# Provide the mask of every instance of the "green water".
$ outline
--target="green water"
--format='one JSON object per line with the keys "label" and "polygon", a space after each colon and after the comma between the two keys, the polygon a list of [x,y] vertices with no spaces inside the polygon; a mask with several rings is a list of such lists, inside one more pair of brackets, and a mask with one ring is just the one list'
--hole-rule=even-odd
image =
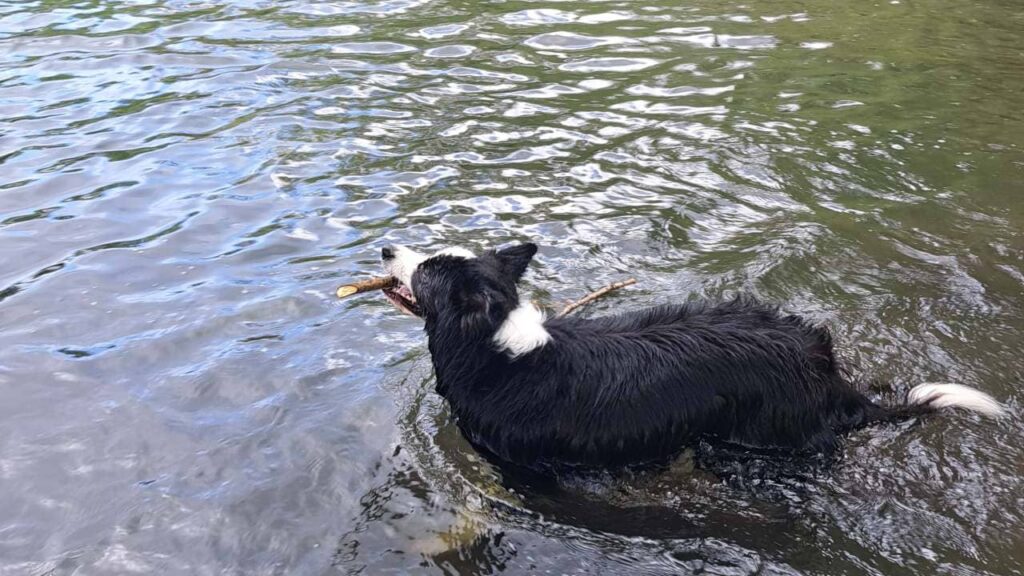
{"label": "green water", "polygon": [[[149,1],[0,2],[0,574],[544,574],[1021,574],[1024,570],[1024,426],[1021,422],[1024,315],[1024,12],[1018,2],[907,0],[877,2],[606,2],[411,0],[312,2]],[[794,476],[758,460],[707,467],[684,460],[671,471],[623,477],[562,478],[552,486],[513,486],[461,439],[433,386],[421,325],[372,296],[338,302],[331,294],[341,281],[375,272],[380,247],[395,242],[430,248],[453,243],[476,249],[528,238],[543,246],[524,290],[554,304],[611,281],[635,276],[640,283],[594,305],[591,314],[692,297],[750,291],[830,326],[851,373],[882,401],[897,402],[913,384],[949,380],[978,387],[1006,402],[1012,416],[998,423],[954,413],[855,432],[834,467]]]}

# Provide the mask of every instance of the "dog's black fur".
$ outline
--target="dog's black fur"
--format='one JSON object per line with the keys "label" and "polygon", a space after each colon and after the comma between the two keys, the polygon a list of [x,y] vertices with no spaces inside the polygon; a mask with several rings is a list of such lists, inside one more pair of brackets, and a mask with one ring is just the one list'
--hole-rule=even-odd
{"label": "dog's black fur", "polygon": [[516,286],[537,248],[532,244],[524,244],[471,259],[441,255],[423,261],[411,277],[419,313],[424,319],[439,392],[449,402],[461,430],[473,444],[508,462],[533,468],[554,464],[612,466],[663,461],[700,438],[714,439],[746,446],[784,450],[788,452],[832,454],[841,433],[867,424],[924,410],[921,406],[887,408],[876,405],[850,385],[835,357],[829,331],[747,297],[720,304],[701,302],[665,306],[594,319],[571,317],[548,319],[543,325],[552,338],[546,345],[515,358],[495,348],[493,335],[520,301]]}

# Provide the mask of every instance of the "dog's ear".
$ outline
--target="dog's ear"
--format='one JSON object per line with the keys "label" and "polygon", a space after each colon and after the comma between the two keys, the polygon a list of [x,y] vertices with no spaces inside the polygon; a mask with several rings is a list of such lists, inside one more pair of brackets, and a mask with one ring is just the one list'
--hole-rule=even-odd
{"label": "dog's ear", "polygon": [[530,261],[537,251],[537,244],[529,243],[525,243],[503,249],[494,254],[500,264],[502,272],[504,275],[513,277],[516,281],[524,274]]}

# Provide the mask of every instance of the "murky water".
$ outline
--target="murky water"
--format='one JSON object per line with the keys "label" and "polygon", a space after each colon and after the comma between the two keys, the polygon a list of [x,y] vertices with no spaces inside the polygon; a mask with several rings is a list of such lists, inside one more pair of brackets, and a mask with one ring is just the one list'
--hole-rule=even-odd
{"label": "murky water", "polygon": [[[1024,426],[1021,421],[1024,327],[1024,11],[1008,1],[762,2],[600,2],[427,0],[40,2],[0,3],[0,574],[628,573],[1017,574],[1024,572]],[[593,313],[703,295],[749,290],[830,325],[854,374],[892,401],[923,380],[950,380],[979,387],[1008,402],[1013,417],[997,423],[957,413],[853,433],[842,460],[827,470],[780,473],[765,461],[680,462],[672,471],[628,477],[566,478],[551,486],[517,485],[479,459],[460,437],[433,388],[420,325],[374,296],[339,302],[331,294],[340,282],[375,270],[379,247],[391,242],[485,247],[528,237],[544,246],[526,284],[536,298],[553,303],[632,275],[641,283],[595,305]]]}

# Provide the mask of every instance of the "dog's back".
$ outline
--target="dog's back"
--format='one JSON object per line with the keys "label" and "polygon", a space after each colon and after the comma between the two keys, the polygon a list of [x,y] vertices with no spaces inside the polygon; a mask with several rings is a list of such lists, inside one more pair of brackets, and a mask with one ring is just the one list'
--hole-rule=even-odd
{"label": "dog's back", "polygon": [[715,306],[705,303],[664,306],[591,320],[572,318],[551,319],[544,324],[552,339],[545,346],[514,360],[496,354],[476,390],[460,408],[460,423],[473,440],[502,457],[519,462],[551,460],[582,464],[604,464],[656,460],[670,455],[701,435],[753,446],[773,446],[799,451],[831,452],[837,443],[835,431],[851,427],[877,416],[877,408],[848,385],[841,376],[827,331],[746,298]]}

